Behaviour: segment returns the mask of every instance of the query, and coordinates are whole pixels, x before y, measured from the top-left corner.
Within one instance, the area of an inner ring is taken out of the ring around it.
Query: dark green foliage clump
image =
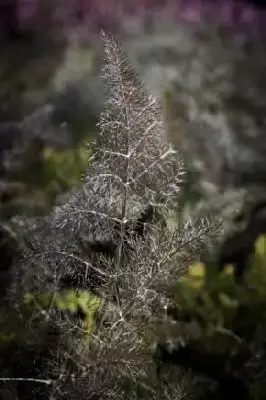
[[[226,264],[234,264],[235,278],[237,282],[241,281],[247,268],[254,251],[256,239],[261,235],[266,234],[266,201],[262,201],[257,203],[247,211],[248,215],[245,217],[244,211],[235,218],[235,223],[242,224],[242,228],[238,232],[234,233],[227,238],[226,239],[220,251],[219,260],[219,269],[222,270]]]
[[[183,329],[190,333],[185,336],[179,333],[168,343],[162,342],[158,348],[158,354],[162,361],[191,369],[196,373],[202,374],[218,385],[212,394],[216,398],[233,398],[232,388],[236,389],[243,399],[263,399],[265,395],[265,389],[263,389],[263,377],[265,373],[265,342],[261,339],[266,327],[265,308],[266,303],[265,276],[266,252],[265,237],[261,236],[256,242],[254,253],[250,258],[249,268],[246,272],[245,280],[240,284],[234,280],[233,266],[224,269],[222,273],[217,270],[214,265],[206,267],[200,263],[191,265],[188,275],[180,280],[175,290],[173,306],[168,310],[169,319],[184,325]]]

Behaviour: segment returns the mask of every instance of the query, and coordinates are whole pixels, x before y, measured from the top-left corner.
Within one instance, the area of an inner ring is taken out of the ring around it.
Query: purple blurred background
[[[158,17],[158,13],[170,21],[191,23],[200,22],[222,23],[233,26],[238,30],[250,33],[263,33],[265,29],[266,11],[263,1],[239,0],[126,0],[45,0],[2,0],[0,6],[1,30],[6,33],[17,34],[31,30],[43,28],[51,24],[51,17],[57,25],[61,21],[68,36],[74,35],[81,39],[89,40],[89,33],[98,32],[100,28],[118,31],[125,20],[135,19],[145,21]]]

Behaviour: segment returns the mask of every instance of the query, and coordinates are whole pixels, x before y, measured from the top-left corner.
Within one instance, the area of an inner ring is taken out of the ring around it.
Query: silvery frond
[[[62,229],[70,242],[77,233],[94,238],[101,236],[111,237],[114,225],[120,222],[124,223],[142,211],[147,204],[154,204],[165,207],[174,205],[179,197],[185,171],[182,161],[177,153],[168,142],[159,103],[146,89],[132,69],[128,60],[117,41],[109,35],[102,34],[105,52],[105,66],[103,70],[103,78],[109,93],[104,109],[100,117],[98,140],[95,147],[95,151],[89,161],[89,165],[80,188],[74,188],[63,205],[57,207],[51,217],[54,229]]]
[[[127,58],[117,41],[111,36],[102,34],[105,53],[105,65],[102,72],[103,79],[108,90],[108,97],[99,122],[99,133],[97,149],[94,159],[85,179],[87,189],[89,193],[98,193],[100,197],[112,202],[112,198],[116,198],[118,207],[122,207],[125,195],[129,200],[132,196],[138,196],[142,204],[161,202],[166,203],[173,199],[176,201],[179,194],[184,172],[182,162],[179,158],[177,153],[168,142],[165,130],[159,102],[148,92],[133,70]]]

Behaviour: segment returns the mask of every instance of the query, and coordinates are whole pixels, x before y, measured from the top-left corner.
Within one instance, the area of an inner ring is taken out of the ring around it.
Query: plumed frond
[[[94,193],[109,202],[108,207],[115,201],[116,205],[122,210],[125,196],[129,202],[134,195],[134,202],[143,204],[159,202],[167,203],[174,198],[175,202],[180,191],[180,187],[183,177],[183,166],[176,153],[168,143],[165,131],[159,102],[148,92],[132,68],[127,57],[116,40],[112,37],[103,33],[102,37],[104,42],[105,58],[105,64],[102,74],[108,93],[108,97],[103,111],[100,117],[99,127],[98,150],[95,156],[95,160],[86,177],[86,188],[89,193]]]
[[[75,189],[63,206],[58,209],[54,220],[57,225],[65,229],[67,225],[71,225],[72,231],[75,226],[78,231],[89,224],[91,233],[98,235],[98,232],[110,234],[114,224],[120,220],[125,222],[139,213],[149,204],[154,204],[168,206],[175,204],[178,199],[183,181],[184,169],[182,161],[168,142],[164,126],[159,102],[146,89],[130,65],[129,61],[116,40],[112,36],[102,34],[105,53],[105,63],[102,74],[108,93],[106,103],[99,122],[99,133],[96,142],[96,150],[89,161],[90,166],[86,172],[82,186],[79,190]]]

